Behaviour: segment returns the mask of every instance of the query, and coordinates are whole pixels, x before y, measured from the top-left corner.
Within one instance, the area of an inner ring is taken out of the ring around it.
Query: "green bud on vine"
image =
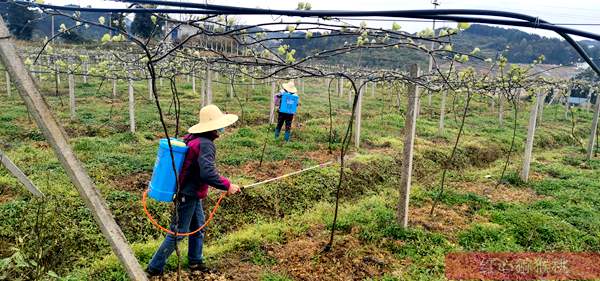
[[[464,22],[460,22],[457,24],[457,28],[460,30],[465,30],[469,28],[470,28],[470,23]]]
[[[110,34],[107,33],[103,35],[101,39],[101,42],[104,44],[110,41],[111,39],[111,38]]]

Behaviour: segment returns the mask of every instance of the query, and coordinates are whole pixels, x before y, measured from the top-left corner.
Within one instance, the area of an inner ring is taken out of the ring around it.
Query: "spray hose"
[[[177,233],[169,229],[164,227],[157,222],[148,210],[147,205],[147,195],[149,190],[147,189],[142,196],[142,203],[144,211],[146,215],[152,224],[162,231],[175,236],[189,236],[199,232],[205,228],[211,222],[223,199],[224,199],[226,195],[225,191],[221,194],[212,210],[209,214],[208,218],[202,226],[195,230],[189,232],[181,233]],[[253,187],[271,182],[277,180],[301,173],[318,168],[325,167],[336,162],[332,160],[324,163],[313,166],[297,171],[280,176],[268,179],[263,181],[240,187],[240,190]]]
[[[219,198],[213,209],[210,213],[208,218],[202,226],[195,230],[190,232],[180,233],[173,232],[173,231],[164,227],[157,222],[150,213],[147,208],[147,203],[146,205],[148,189],[143,194],[142,198],[142,202],[145,214],[154,226],[165,232],[174,236],[189,236],[194,234],[200,231],[206,227],[210,222],[213,218],[221,202],[226,195],[226,193],[222,193]]]

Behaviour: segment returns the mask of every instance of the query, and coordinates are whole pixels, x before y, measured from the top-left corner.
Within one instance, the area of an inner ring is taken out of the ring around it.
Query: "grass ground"
[[[424,97],[418,122],[409,229],[402,229],[395,221],[401,158],[405,95],[398,110],[389,89],[378,88],[374,96],[365,91],[361,148],[354,151],[357,155],[346,168],[348,179],[342,187],[342,199],[335,243],[332,252],[322,252],[332,222],[334,193],[339,167],[332,166],[252,189],[242,195],[226,199],[207,233],[206,258],[219,272],[202,277],[208,280],[444,280],[444,254],[454,251],[600,251],[600,206],[598,160],[585,161],[580,143],[584,143],[591,123],[591,112],[575,110],[576,126],[572,131],[571,120],[565,120],[562,106],[548,106],[536,134],[531,180],[524,184],[518,176],[526,130],[528,106],[523,106],[517,120],[516,149],[501,185],[496,187],[512,137],[512,114],[507,110],[503,126],[498,125],[496,109],[491,110],[486,99],[477,98],[467,117],[464,136],[449,174],[447,189],[434,216],[429,217],[429,210],[439,188],[440,172],[457,132],[463,99],[450,97],[445,134],[438,136],[438,101],[436,96],[430,108]],[[65,280],[125,280],[126,276],[49,146],[29,118],[24,105],[17,95],[0,101],[0,141],[5,152],[49,198],[42,200],[33,198],[2,168],[0,175],[0,279],[56,279],[58,275]],[[110,85],[91,78],[88,84],[77,83],[77,121],[69,121],[66,83],[60,87],[58,97],[48,80],[42,81],[41,86],[48,102],[71,138],[71,144],[100,190],[142,264],[147,263],[163,235],[147,221],[140,205],[140,199],[150,177],[161,128],[154,105],[147,97],[146,83],[136,83],[136,115],[138,132],[129,134],[125,83],[119,83],[118,99],[112,101]],[[237,99],[227,98],[226,85],[217,83],[213,87],[216,105],[244,117],[218,141],[218,165],[223,174],[242,184],[251,183],[335,158],[350,115],[348,99],[332,92],[333,124],[333,154],[329,154],[329,121],[328,94],[323,81],[307,79],[300,110],[290,144],[273,140],[268,120],[270,85],[236,86]],[[178,82],[182,102],[181,131],[195,123],[200,101],[185,78]],[[169,109],[169,90],[163,87],[161,100],[172,134],[174,130],[174,114]],[[169,205],[152,203],[150,209],[164,225],[168,223]],[[165,280],[174,280],[175,257],[171,258]],[[259,167],[262,146],[267,141],[263,164]],[[205,204],[208,209],[217,197],[214,193]],[[183,273],[188,280],[199,278]]]

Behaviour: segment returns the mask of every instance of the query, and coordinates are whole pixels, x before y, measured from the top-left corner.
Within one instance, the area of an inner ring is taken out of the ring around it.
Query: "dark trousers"
[[[286,113],[278,112],[278,119],[277,123],[276,132],[280,132],[282,127],[285,121],[285,131],[288,132],[291,130],[291,127],[294,116],[294,114],[290,114]]]
[[[193,231],[197,229],[204,224],[204,213],[202,207],[202,201],[195,196],[188,196],[184,195],[178,198],[179,202],[178,211],[179,219],[178,232],[183,233]],[[148,266],[148,268],[158,272],[162,272],[168,258],[172,254],[175,249],[175,244],[186,237],[183,236],[174,237],[174,235],[168,234],[154,255]],[[189,236],[188,251],[188,258],[189,264],[197,264],[203,262],[203,258],[202,251],[204,235],[204,230]],[[176,228],[173,217],[173,222],[170,228],[174,233]]]

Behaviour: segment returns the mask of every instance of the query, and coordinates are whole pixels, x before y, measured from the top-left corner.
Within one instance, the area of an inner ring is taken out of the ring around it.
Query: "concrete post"
[[[116,99],[117,95],[117,80],[118,79],[114,78],[112,80],[112,95],[113,99]]]
[[[60,67],[57,65],[55,65],[56,79],[58,85],[62,84],[61,83],[60,71]]]
[[[153,88],[152,81],[151,77],[149,77],[147,81],[148,85],[148,90],[149,100],[154,100]]]
[[[445,109],[446,104],[446,100],[448,91],[447,89],[442,92],[442,93],[440,109],[440,117],[439,122],[438,135],[442,136],[444,133],[445,114],[446,108]]]
[[[270,107],[269,124],[273,124],[274,123],[275,113],[275,97],[277,93],[276,90],[276,84],[275,80],[272,79],[271,82],[271,96]]]
[[[196,94],[196,77],[195,70],[196,69],[192,70],[192,90],[193,94]]]
[[[356,148],[360,148],[361,125],[362,117],[362,101],[364,94],[364,90],[367,86],[368,85],[364,85],[364,86],[360,88],[356,107],[355,118],[354,143]],[[360,85],[363,82],[359,82]]]
[[[71,121],[74,121],[76,118],[76,106],[75,93],[74,89],[75,85],[74,78],[72,73],[68,73],[68,81],[69,97],[70,117]]]
[[[498,116],[499,126],[501,127],[503,126],[504,108],[503,100],[503,96],[501,93],[498,97],[498,107],[499,105],[498,112]]]
[[[0,161],[7,169],[11,174],[17,178],[19,182],[25,186],[27,190],[37,197],[43,197],[44,195],[18,167],[0,150]]]
[[[11,81],[10,76],[8,71],[5,71],[5,76],[6,88],[7,96],[10,97],[11,97]]]
[[[87,83],[88,73],[88,64],[86,60],[83,64],[84,67],[83,72],[84,72],[83,75],[83,82],[86,83]]]
[[[403,156],[402,161],[400,189],[400,196],[397,211],[397,222],[405,229],[408,225],[409,201],[411,187],[411,183],[413,159],[413,149],[416,132],[417,109],[419,96],[419,88],[417,84],[413,84],[411,83],[409,87],[409,93],[406,116],[405,119]],[[417,63],[410,66],[410,75],[414,78],[418,77],[420,73]]]
[[[530,117],[528,127],[528,131],[527,138],[525,146],[524,156],[522,170],[520,176],[523,181],[527,183],[529,174],[533,147],[534,138],[538,111],[542,97],[542,93],[538,93],[537,96],[535,105],[532,106],[530,113]]]
[[[129,108],[128,106],[129,111],[130,131],[131,133],[135,133],[136,129],[135,118],[135,100],[133,84],[131,73],[129,74],[128,87],[128,102]]]
[[[230,99],[233,99],[234,97],[234,93],[233,84],[235,80],[235,76],[233,73],[230,78],[229,89],[229,95]]]
[[[371,94],[372,97],[375,97],[376,84],[375,82],[371,82],[372,89]]]
[[[541,101],[537,104],[539,104],[538,113],[537,127],[541,126],[543,119],[543,113],[545,104],[546,94],[547,93],[543,93],[541,99]]]
[[[212,104],[212,73],[211,69],[207,66],[206,75],[206,105],[211,104]]]
[[[594,113],[593,118],[589,141],[588,145],[586,159],[591,160],[596,140],[596,136],[598,124],[598,120],[600,112],[600,95],[597,95],[594,109]]]

